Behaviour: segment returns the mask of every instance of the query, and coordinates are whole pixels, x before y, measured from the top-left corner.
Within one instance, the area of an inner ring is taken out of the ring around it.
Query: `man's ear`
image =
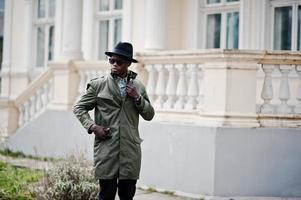
[[[132,64],[131,63],[129,60],[126,64],[127,68],[128,67]]]

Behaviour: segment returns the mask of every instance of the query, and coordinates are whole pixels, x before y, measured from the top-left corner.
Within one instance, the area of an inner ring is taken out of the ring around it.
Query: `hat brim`
[[[134,63],[138,63],[138,61],[132,58],[125,56],[125,55],[114,52],[105,52],[105,56],[106,55],[110,57],[114,55],[120,56],[122,58],[126,60]]]

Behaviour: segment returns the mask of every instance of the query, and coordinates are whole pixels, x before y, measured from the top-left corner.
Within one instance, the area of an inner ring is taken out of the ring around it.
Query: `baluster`
[[[92,78],[92,72],[89,70],[85,71],[85,73],[87,78],[87,82],[89,82]]]
[[[43,107],[42,96],[42,88],[40,88],[39,90],[38,88],[36,95],[37,93],[37,101],[36,108],[39,113],[43,108],[44,106]]]
[[[33,108],[32,109],[33,117],[35,117],[37,112],[38,112],[38,104],[37,106],[38,102],[38,96],[36,92],[35,94],[33,94],[32,98]]]
[[[34,118],[35,110],[35,102],[34,104],[35,99],[34,96],[31,96],[28,101],[29,101],[29,121],[30,121]]]
[[[204,75],[203,71],[201,67],[201,65],[199,65],[198,77],[199,91],[198,101],[197,108],[200,112],[203,112],[204,110],[204,87],[203,83],[204,79]]]
[[[106,75],[109,75],[111,73],[111,69],[108,69],[104,71],[105,76]]]
[[[188,95],[188,100],[186,104],[185,105],[185,109],[189,109],[191,110],[196,109],[197,102],[197,98],[199,94],[198,76],[198,65],[194,64],[188,64],[187,66],[188,70],[190,73],[190,79],[188,88],[188,92],[187,97]]]
[[[27,100],[24,104],[25,113],[24,116],[25,116],[24,119],[24,124],[28,122],[30,118],[30,107],[29,103],[30,105],[29,100]]]
[[[183,109],[184,108],[186,93],[187,95],[187,87],[186,72],[186,68],[185,64],[176,64],[176,68],[178,69],[179,73],[179,80],[177,86],[177,91],[176,93],[178,97],[178,99],[175,105],[175,108],[179,109]]]
[[[156,90],[155,90],[158,97],[157,98],[156,103],[155,101],[155,106],[158,108],[162,108],[163,106],[165,95],[165,70],[164,65],[160,64],[156,64],[155,67],[155,68],[158,72],[158,81],[156,86]]]
[[[79,86],[78,90],[79,88],[78,93],[80,97],[81,95],[85,90],[85,86],[87,81],[86,80],[85,72],[81,70],[80,72],[79,70],[80,81]]]
[[[277,112],[280,114],[287,114],[291,113],[291,109],[287,102],[289,102],[288,101],[290,97],[290,90],[288,80],[288,75],[291,69],[291,65],[281,65],[278,67],[281,73],[281,79],[279,91],[279,98],[281,102],[281,103],[277,108]]]
[[[91,79],[94,79],[98,77],[98,75],[97,70],[91,70]]]
[[[103,76],[104,75],[104,71],[102,70],[97,70],[96,73],[96,77],[98,78]]]
[[[49,93],[50,91],[50,84],[51,83],[47,82],[44,87],[45,87],[45,91],[44,95],[45,99],[45,106],[49,103],[50,99]]]
[[[148,94],[151,101],[154,101],[156,96],[156,92],[155,94],[156,88],[156,71],[153,65],[152,64],[148,64],[147,63],[146,68],[148,72],[148,79],[147,86],[146,84]]]
[[[261,105],[260,111],[261,113],[270,114],[274,113],[274,109],[272,105],[271,106],[271,101],[273,98],[273,90],[272,79],[271,75],[274,69],[274,65],[262,65],[262,68],[265,74],[263,88],[262,87],[261,97],[264,101],[263,105]]]
[[[48,102],[47,101],[47,96],[46,95],[47,91],[46,93],[47,88],[47,84],[44,84],[41,89],[42,102],[42,106],[45,107],[46,106]]]
[[[54,78],[50,79],[48,83],[49,84],[48,88],[49,86],[48,95],[49,101],[52,100],[52,99],[54,95],[54,79],[52,79]]]
[[[167,64],[166,67],[169,73],[168,79],[167,86],[166,90],[167,100],[164,104],[164,108],[170,109],[173,108],[176,98],[176,94],[177,76],[175,68],[173,64]]]
[[[297,97],[296,97],[298,101],[298,103],[295,107],[294,109],[294,113],[299,114],[301,114],[301,65],[296,65],[295,68],[296,71],[299,76],[299,81],[297,91]]]
[[[20,113],[19,118],[19,127],[21,127],[25,122],[25,111],[24,104],[22,104],[19,108]]]

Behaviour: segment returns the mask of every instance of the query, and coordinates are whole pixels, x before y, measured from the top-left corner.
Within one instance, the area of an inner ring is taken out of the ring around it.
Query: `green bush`
[[[97,199],[99,186],[98,185],[94,178],[94,174],[92,164],[83,158],[77,159],[73,157],[65,161],[61,162],[56,166],[45,174],[45,178],[42,182],[42,185],[34,192],[38,194],[38,199],[53,200],[92,200]]]
[[[39,181],[43,176],[43,172],[40,171],[23,168],[11,166],[5,163],[0,161],[0,199],[7,200],[30,200],[35,199],[35,195],[31,192],[30,191],[30,185],[34,183]]]

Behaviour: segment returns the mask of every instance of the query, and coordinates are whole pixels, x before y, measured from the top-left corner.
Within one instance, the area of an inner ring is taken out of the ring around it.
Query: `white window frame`
[[[208,48],[206,47],[207,19],[208,15],[213,14],[221,14],[221,23],[220,48],[218,49],[225,49],[226,47],[226,39],[227,13],[238,12],[240,17],[240,1],[234,2],[226,2],[226,0],[221,0],[221,2],[219,3],[211,4],[207,4],[207,0],[203,0],[202,4],[200,6],[200,19],[201,25],[199,31],[201,40],[199,42],[199,47],[204,49]],[[240,38],[240,32],[238,29],[239,35],[239,40]],[[238,50],[240,47],[238,42],[238,44]],[[239,16],[239,20],[241,20],[240,18]],[[238,28],[241,29],[241,27]]]
[[[274,50],[274,36],[275,38],[274,30],[274,26],[275,20],[274,16],[275,12],[275,8],[282,7],[292,6],[292,21],[291,46],[291,51],[297,51],[297,44],[298,18],[298,6],[301,6],[301,4],[300,0],[272,0],[271,3],[271,17],[270,15],[271,23],[271,34],[272,36],[270,42],[270,49]]]
[[[114,10],[114,0],[110,0],[109,9],[108,11],[101,11],[99,10],[100,4],[100,0],[96,0],[95,3],[95,11],[94,9],[95,17],[95,22],[94,26],[95,28],[94,32],[96,37],[95,38],[94,56],[97,60],[101,59],[98,57],[99,53],[99,22],[102,21],[109,21],[108,45],[107,49],[111,51],[114,47],[114,20],[119,19],[121,19],[121,40],[123,40],[124,24],[124,17],[123,19],[124,14],[125,0],[123,0],[122,7],[122,9],[118,10]]]
[[[35,0],[33,8],[34,10],[33,15],[34,13],[33,34],[34,38],[33,43],[34,47],[33,48],[34,52],[33,55],[33,59],[34,67],[39,68],[43,68],[47,67],[49,62],[53,61],[55,48],[53,46],[53,49],[52,60],[48,60],[49,44],[49,35],[50,27],[53,26],[54,28],[53,37],[53,41],[55,41],[55,16],[51,17],[52,18],[48,17],[49,7],[48,2],[50,1],[46,0],[45,9],[45,17],[43,18],[38,18],[38,0]],[[38,66],[37,63],[37,45],[38,27],[43,27],[45,31],[45,35],[44,46],[45,50],[44,55],[44,61],[42,66]]]

